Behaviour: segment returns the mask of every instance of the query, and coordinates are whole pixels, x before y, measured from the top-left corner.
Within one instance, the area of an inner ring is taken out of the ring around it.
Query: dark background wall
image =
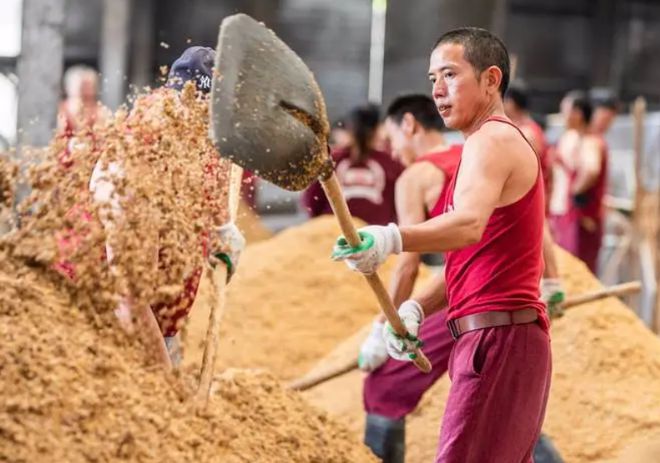
[[[652,108],[660,106],[660,52],[660,1],[637,0],[388,0],[383,98],[385,103],[403,91],[429,92],[426,73],[429,48],[442,31],[461,25],[478,25],[496,30],[506,41],[512,54],[517,56],[517,76],[528,82],[532,95],[533,109],[538,112],[554,112],[562,95],[570,89],[596,86],[611,86],[628,102],[641,93],[647,97]],[[145,79],[155,84],[159,66],[170,63],[190,42],[214,46],[219,23],[224,16],[240,11],[250,14],[268,24],[305,60],[317,77],[326,97],[331,118],[337,118],[352,106],[366,101],[368,90],[371,0],[133,0],[129,73],[128,80],[142,84]],[[66,65],[81,61],[97,66],[103,8],[102,0],[69,0],[66,22]]]

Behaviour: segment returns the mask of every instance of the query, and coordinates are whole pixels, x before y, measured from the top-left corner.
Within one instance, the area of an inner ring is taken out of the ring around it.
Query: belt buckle
[[[449,330],[452,337],[455,342],[459,337],[460,333],[459,333],[454,319],[447,321],[447,325]]]

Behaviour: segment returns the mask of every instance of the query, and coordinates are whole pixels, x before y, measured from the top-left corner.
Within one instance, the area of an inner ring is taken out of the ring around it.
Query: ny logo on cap
[[[208,76],[200,76],[199,81],[200,86],[204,89],[209,89],[210,91],[211,85],[211,78]]]

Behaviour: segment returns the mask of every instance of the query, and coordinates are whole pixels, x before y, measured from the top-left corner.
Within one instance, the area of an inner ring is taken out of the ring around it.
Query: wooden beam
[[[129,26],[130,22],[131,0],[104,0],[100,56],[102,83],[101,98],[104,105],[115,111],[124,101],[127,85],[127,77],[128,49],[130,30]]]
[[[22,49],[17,64],[19,84],[18,117],[18,138],[19,146],[45,146],[51,140],[56,123],[63,64],[63,30],[66,0],[24,0],[22,26]]]

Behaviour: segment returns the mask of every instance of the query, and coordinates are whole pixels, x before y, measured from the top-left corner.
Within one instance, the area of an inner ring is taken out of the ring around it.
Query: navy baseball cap
[[[199,46],[194,46],[186,49],[183,54],[172,64],[165,87],[181,90],[187,81],[194,80],[198,91],[205,93],[209,93],[211,89],[215,52],[212,48]]]

